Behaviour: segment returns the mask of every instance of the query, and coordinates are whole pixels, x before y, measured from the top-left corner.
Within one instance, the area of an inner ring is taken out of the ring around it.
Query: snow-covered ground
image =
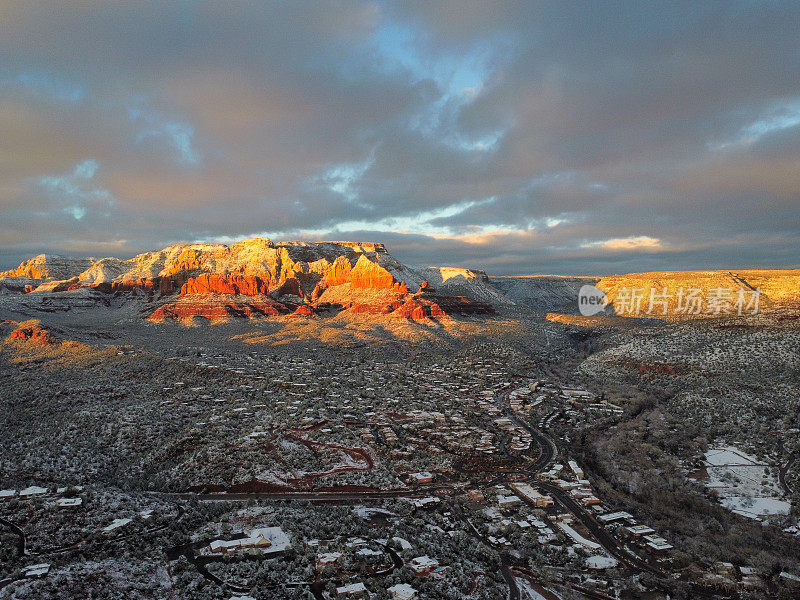
[[[595,555],[587,557],[585,563],[589,569],[603,569],[612,568],[617,567],[618,561],[612,557],[604,555]]]
[[[520,577],[515,577],[515,580],[520,591],[520,596],[521,600],[550,600],[533,588],[527,579]],[[555,597],[560,598],[556,594],[549,590],[546,590]]]
[[[777,481],[773,475],[767,473],[765,465],[752,456],[737,448],[730,446],[709,449],[705,454],[706,467],[709,477],[706,486],[718,492],[722,504],[734,512],[750,518],[759,519],[765,516],[789,513],[790,503],[784,500]]]

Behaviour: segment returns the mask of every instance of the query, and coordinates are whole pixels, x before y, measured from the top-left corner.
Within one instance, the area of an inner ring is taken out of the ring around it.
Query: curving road
[[[788,460],[786,464],[779,469],[779,480],[780,484],[784,491],[787,495],[791,495],[793,491],[786,481],[786,476],[793,463],[798,460],[798,455],[791,455]]]
[[[19,556],[22,557],[27,554],[26,543],[27,545],[26,535],[23,529],[15,523],[4,518],[0,518],[0,524],[9,528],[18,536],[18,542],[17,547]]]
[[[583,523],[605,549],[622,563],[633,570],[649,572],[662,580],[673,578],[671,574],[665,571],[659,566],[651,563],[628,550],[615,538],[588,512],[566,492],[553,484],[536,480],[536,476],[550,464],[557,455],[557,448],[554,442],[540,431],[517,417],[507,407],[503,396],[502,406],[505,413],[516,423],[526,429],[540,446],[541,454],[534,464],[536,468],[532,473],[528,481],[546,491]],[[712,587],[706,587],[700,584],[691,583],[693,598],[718,598],[720,594]],[[606,597],[599,593],[588,594],[578,586],[572,585],[571,587],[591,597],[600,598]],[[794,461],[791,459],[780,472],[783,476]],[[800,459],[795,455],[794,460]]]
[[[516,424],[526,429],[540,448],[540,455],[533,465],[529,482],[546,491],[579,520],[608,552],[622,563],[634,570],[645,571],[661,577],[670,576],[663,569],[646,561],[623,547],[621,543],[609,533],[607,529],[601,524],[565,491],[555,485],[536,480],[536,476],[553,462],[558,454],[558,449],[554,442],[539,430],[521,419],[505,405],[506,396],[502,395],[500,399],[503,407],[504,414]]]

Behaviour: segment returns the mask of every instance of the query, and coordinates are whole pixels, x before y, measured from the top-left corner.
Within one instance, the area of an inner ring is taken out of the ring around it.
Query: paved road
[[[509,600],[520,600],[520,590],[511,569],[512,564],[510,563],[507,555],[501,552],[500,556],[502,568],[501,567],[501,572],[509,587]]]
[[[668,577],[667,573],[660,568],[647,562],[626,549],[600,524],[577,502],[567,493],[556,485],[535,481],[536,476],[554,461],[558,453],[557,447],[551,439],[536,428],[519,418],[515,413],[505,406],[506,395],[500,396],[504,414],[516,424],[526,429],[540,448],[540,457],[533,463],[530,482],[545,490],[581,521],[607,551],[625,565],[635,570],[646,571],[661,577]]]
[[[669,575],[659,567],[648,562],[624,548],[618,540],[611,535],[605,527],[600,524],[578,503],[567,493],[557,486],[542,482],[537,482],[538,487],[545,490],[580,520],[604,548],[613,556],[634,570],[646,571],[661,577],[668,577]]]
[[[170,494],[174,497],[185,499],[195,499],[209,501],[245,501],[255,499],[278,501],[292,501],[303,500],[315,502],[320,502],[365,501],[363,500],[408,497],[421,497],[432,494],[438,489],[449,486],[443,483],[438,485],[422,486],[406,489],[357,492],[272,492],[250,493],[182,493]]]
[[[535,464],[536,470],[531,474],[530,481],[549,493],[582,522],[609,553],[633,570],[649,572],[662,580],[671,579],[671,575],[658,566],[650,563],[626,549],[589,513],[567,493],[557,486],[536,480],[536,475],[547,467],[557,457],[557,447],[551,439],[541,432],[518,418],[512,413],[506,409],[503,402],[504,409],[512,420],[526,429],[540,446],[541,454]],[[698,598],[719,598],[716,590],[697,584],[691,584],[693,597]],[[596,598],[604,597],[603,593],[586,594]],[[573,585],[572,587],[585,594],[584,590]],[[781,470],[785,473],[792,461]]]
[[[27,552],[26,547],[26,535],[23,529],[11,521],[0,517],[0,524],[9,528],[18,536],[18,543],[17,545],[19,557],[25,556]]]
[[[791,488],[786,481],[786,476],[792,464],[798,460],[798,455],[791,455],[786,464],[779,469],[779,480],[780,484],[784,491],[787,495],[791,495],[793,492]]]
[[[520,419],[514,412],[509,409],[504,409],[504,414],[509,418],[517,425],[527,430],[540,449],[540,455],[531,466],[532,471],[535,475],[542,471],[554,461],[558,454],[557,447],[553,441],[531,425]]]

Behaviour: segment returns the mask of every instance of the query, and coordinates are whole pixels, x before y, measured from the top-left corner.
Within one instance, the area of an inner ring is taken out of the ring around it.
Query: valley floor
[[[394,330],[376,318],[345,322],[238,321],[211,327],[115,323],[85,314],[32,313],[5,311],[0,347],[0,598],[330,598],[351,596],[441,598],[792,598],[798,591],[800,464],[797,330],[791,326],[723,327],[721,323],[683,324],[641,323],[590,327],[545,320],[544,314],[528,312],[441,324],[396,323]],[[10,336],[33,317],[26,327],[49,332],[54,338]]]

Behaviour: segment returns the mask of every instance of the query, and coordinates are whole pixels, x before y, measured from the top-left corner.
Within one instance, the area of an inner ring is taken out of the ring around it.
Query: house
[[[659,553],[664,553],[674,548],[665,539],[657,535],[645,535],[644,538],[647,548],[654,552]]]
[[[60,508],[74,508],[82,505],[82,498],[78,497],[74,498],[60,498],[56,501],[56,505]]]
[[[481,503],[485,502],[485,497],[481,490],[477,489],[472,489],[467,491],[468,496],[472,502]]]
[[[433,480],[433,475],[429,472],[425,471],[421,472],[411,473],[410,476],[416,483],[420,484],[431,483]]]
[[[633,526],[624,527],[623,530],[630,535],[634,537],[640,537],[646,535],[654,534],[655,530],[645,525],[631,525]]]
[[[23,577],[28,578],[38,578],[43,577],[49,573],[50,568],[50,564],[46,563],[36,564],[27,566],[22,569],[22,573]]]
[[[543,508],[554,505],[552,497],[548,495],[544,495],[527,483],[513,483],[509,486],[519,494],[524,497],[527,501],[531,502],[534,506]]]
[[[601,545],[588,539],[583,537],[568,524],[564,522],[560,522],[556,524],[563,532],[579,544],[592,551],[596,551],[602,549]]]
[[[575,476],[575,478],[579,480],[584,478],[584,473],[582,469],[578,466],[577,462],[573,460],[569,460],[568,463],[569,466]]]
[[[320,570],[324,568],[330,564],[334,564],[344,555],[339,552],[331,552],[317,555],[316,560],[317,569]]]
[[[357,582],[336,588],[337,595],[349,598],[360,598],[368,596],[365,585],[361,582]]]
[[[618,561],[612,557],[605,555],[594,555],[588,557],[585,562],[588,569],[593,570],[602,570],[616,567],[618,565]]]
[[[0,490],[0,500],[4,500],[12,498],[17,495],[16,494],[16,490],[11,489],[8,489],[4,490]]]
[[[517,507],[522,503],[519,497],[515,495],[510,495],[504,496],[500,495],[502,496],[498,496],[498,504],[501,509]]]
[[[625,520],[633,523],[633,518],[631,514],[626,512],[619,511],[598,516],[598,519],[604,523],[612,523],[616,521]]]
[[[390,593],[393,600],[414,600],[417,596],[417,591],[409,584],[397,584],[386,589]]]
[[[419,499],[414,499],[413,503],[416,508],[427,508],[439,503],[440,499],[437,497],[427,497]]]
[[[264,527],[252,529],[245,537],[230,540],[215,540],[210,543],[209,550],[213,553],[226,553],[244,550],[259,550],[263,552],[276,553],[285,550],[290,544],[288,536],[280,527]]]
[[[439,566],[438,561],[426,555],[412,559],[408,564],[414,573],[418,576],[424,577],[428,575]]]
[[[744,575],[741,579],[741,584],[744,588],[751,589],[755,589],[763,587],[763,583],[762,578],[757,575]]]
[[[119,518],[114,520],[114,521],[104,528],[102,530],[103,533],[109,533],[117,529],[125,526],[133,520],[130,518]]]
[[[40,496],[46,494],[48,490],[44,488],[37,486],[31,486],[20,491],[19,494],[20,498],[25,497]]]

